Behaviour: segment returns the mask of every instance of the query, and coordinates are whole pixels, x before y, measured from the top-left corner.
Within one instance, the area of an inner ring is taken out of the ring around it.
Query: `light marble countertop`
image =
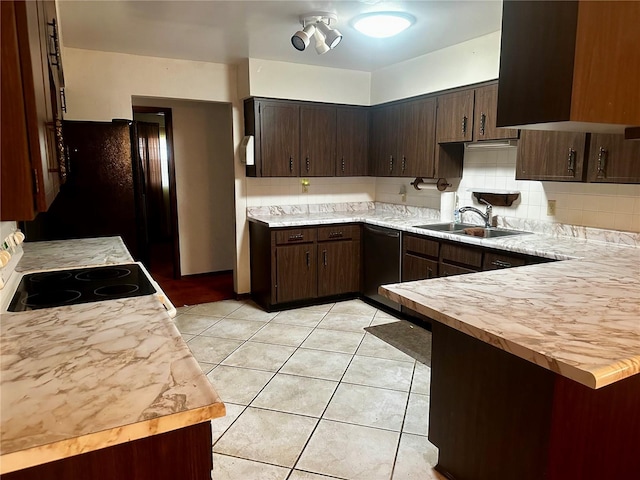
[[[204,422],[225,415],[225,407],[199,366],[157,296],[144,296],[16,313],[4,312],[0,323],[1,341],[1,410],[0,475],[9,472]],[[113,238],[25,244],[25,253],[19,265],[21,271],[70,268],[128,262],[132,260],[119,238]]]
[[[633,245],[637,234],[608,232],[608,237],[620,243],[597,241],[538,233],[489,239],[418,229],[415,225],[440,223],[437,216],[430,217],[397,214],[392,211],[371,209],[351,212],[321,212],[293,215],[250,215],[250,220],[274,227],[295,227],[345,222],[362,222],[457,242],[512,252],[534,255],[564,261],[382,286],[380,292],[392,300],[465,333],[592,388],[599,388],[630,376],[640,373],[640,249]]]

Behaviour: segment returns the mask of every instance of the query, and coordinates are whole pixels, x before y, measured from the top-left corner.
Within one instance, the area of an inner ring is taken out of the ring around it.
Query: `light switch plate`
[[[556,214],[556,200],[548,200],[547,203],[547,216],[555,216]]]

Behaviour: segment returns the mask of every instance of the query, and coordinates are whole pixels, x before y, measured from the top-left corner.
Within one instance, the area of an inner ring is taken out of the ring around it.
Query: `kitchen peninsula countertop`
[[[224,405],[193,357],[160,301],[153,295],[16,313],[3,313],[1,324],[1,442],[0,473],[5,473],[201,423],[225,415]],[[24,272],[36,270],[96,266],[133,261],[119,238],[109,238],[25,244],[23,257],[17,269]]]
[[[250,215],[250,221],[259,222],[272,227],[297,227],[347,222],[360,222],[392,228],[445,240],[565,261],[390,285],[381,287],[380,292],[389,298],[418,312],[483,341],[594,389],[640,373],[640,249],[633,245],[638,234],[620,232],[618,240],[628,245],[534,233],[516,236],[487,239],[419,229],[414,226],[440,222],[437,216],[400,215],[390,211],[370,209],[361,211],[284,215]]]

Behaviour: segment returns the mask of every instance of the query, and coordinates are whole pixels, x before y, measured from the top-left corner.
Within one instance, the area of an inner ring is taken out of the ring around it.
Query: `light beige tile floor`
[[[398,319],[359,300],[353,300],[272,313],[264,312],[252,302],[230,300],[179,309],[175,322],[207,376],[227,406],[227,416],[212,422],[214,461],[213,480],[445,480],[432,468],[437,461],[437,449],[427,439],[430,378],[430,368],[365,331],[364,327],[394,322]]]

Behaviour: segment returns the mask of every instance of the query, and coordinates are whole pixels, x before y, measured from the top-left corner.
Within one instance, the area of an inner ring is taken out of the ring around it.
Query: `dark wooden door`
[[[403,282],[434,278],[438,276],[438,262],[431,260],[409,253],[405,253],[403,257],[402,280]]]
[[[300,175],[305,176],[335,176],[336,140],[336,108],[332,106],[309,106],[305,105],[300,107]]]
[[[318,297],[347,293],[358,292],[360,289],[360,242],[354,241],[333,241],[318,244]]]
[[[398,120],[398,106],[384,106],[374,108],[370,114],[370,158],[369,171],[371,176],[392,176],[397,169],[398,159],[397,149],[399,129]]]
[[[473,133],[474,89],[443,95],[438,97],[438,103],[436,135],[438,143],[459,142],[467,142],[472,140]]]
[[[289,177],[299,177],[300,145],[300,122],[299,105],[293,103],[261,101],[258,106],[260,119],[260,128],[262,176]]]
[[[300,245],[289,245],[276,248],[276,294],[277,302],[280,303],[313,298],[317,297],[317,269],[316,244],[302,244]]]
[[[474,141],[508,139],[518,139],[518,129],[498,128],[496,126],[498,91],[498,84],[483,87],[477,88],[475,92],[474,123],[474,132],[473,137]]]
[[[399,138],[400,143],[399,152],[400,157],[396,167],[397,176],[414,177],[419,176],[433,178],[435,174],[435,138],[436,104],[435,98],[431,98],[404,103],[399,108],[400,133]]]
[[[368,172],[369,144],[369,116],[366,108],[337,107],[337,136],[336,143],[337,147],[336,164],[336,176],[365,176]]]
[[[588,181],[604,183],[640,183],[640,141],[624,140],[623,135],[601,134],[591,134],[588,167]]]
[[[516,166],[516,179],[525,180],[573,181],[580,182],[584,177],[584,157],[586,142],[586,133],[523,130],[519,141]]]

